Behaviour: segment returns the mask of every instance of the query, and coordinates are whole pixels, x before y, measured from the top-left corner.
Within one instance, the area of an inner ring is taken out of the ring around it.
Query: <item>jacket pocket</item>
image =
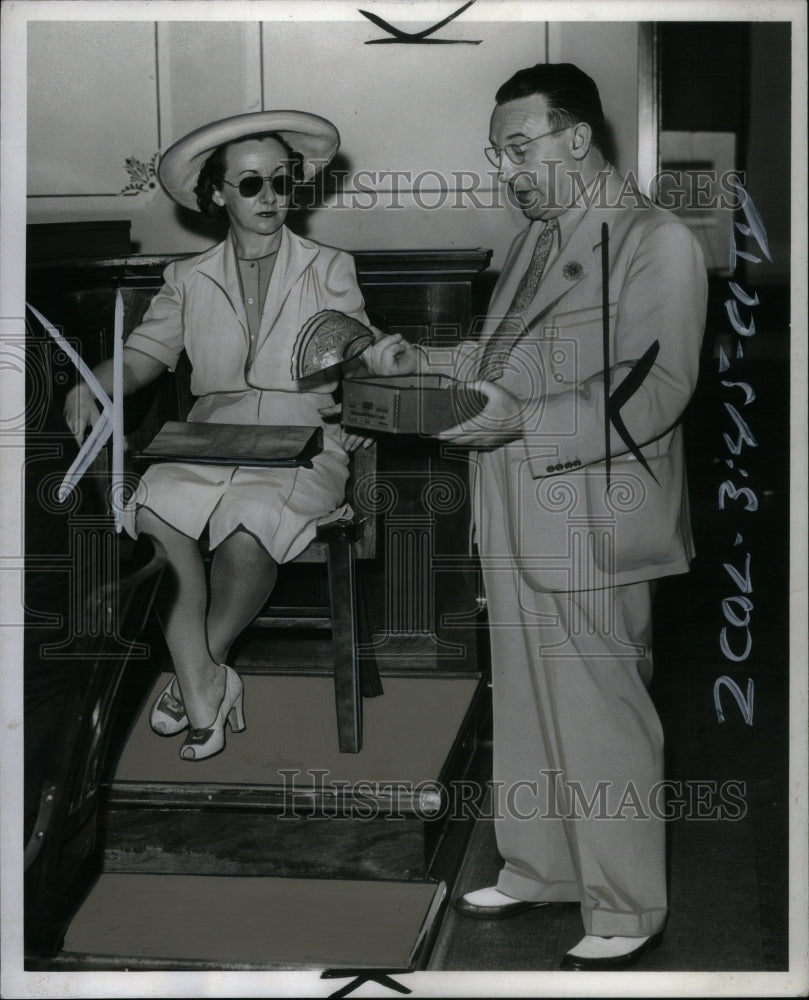
[[[602,311],[600,306],[554,313],[542,327],[542,340],[547,344],[552,380],[568,385],[590,377],[604,367]],[[610,344],[611,365],[615,363],[615,335],[618,306],[617,302],[609,304]]]
[[[594,563],[601,572],[611,577],[648,569],[650,578],[665,574],[665,567],[685,558],[686,548],[682,515],[684,508],[684,478],[682,474],[682,456],[679,448],[673,448],[663,455],[646,459],[657,481],[634,459],[611,462],[609,489],[606,480],[606,466],[600,463],[585,470],[585,484],[590,523],[599,527],[593,546]]]

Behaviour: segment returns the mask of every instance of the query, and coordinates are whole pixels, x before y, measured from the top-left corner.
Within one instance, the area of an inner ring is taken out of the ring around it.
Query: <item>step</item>
[[[456,850],[464,835],[451,827],[453,783],[466,778],[474,764],[481,709],[485,704],[485,686],[479,675],[419,676],[383,676],[384,695],[364,701],[364,744],[359,754],[344,754],[338,750],[333,682],[330,676],[244,673],[246,732],[228,735],[225,752],[207,761],[187,762],[178,758],[183,736],[160,738],[147,725],[150,706],[168,681],[168,674],[159,676],[136,719],[110,783],[105,787],[101,815],[107,872],[279,875],[286,877],[421,879],[452,865],[446,854]]]
[[[67,930],[58,965],[63,968],[244,969],[371,969],[410,971],[426,958],[430,937],[447,895],[444,883],[416,882],[329,880],[176,875],[102,874]]]

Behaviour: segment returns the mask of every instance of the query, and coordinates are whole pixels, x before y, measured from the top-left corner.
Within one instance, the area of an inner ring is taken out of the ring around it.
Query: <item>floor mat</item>
[[[238,735],[227,731],[225,752],[206,761],[190,762],[178,758],[184,734],[166,738],[155,735],[149,727],[149,714],[154,701],[168,682],[169,674],[160,675],[134,726],[115,773],[114,782],[224,783],[270,785],[293,784],[297,787],[335,781],[356,782],[421,781],[438,778],[478,686],[477,678],[384,677],[384,695],[364,702],[364,748],[357,754],[339,753],[333,683],[330,677],[244,674],[246,731]]]
[[[215,963],[290,967],[407,969],[444,896],[444,883],[297,879],[135,874],[103,874],[68,929],[64,945],[65,953]]]

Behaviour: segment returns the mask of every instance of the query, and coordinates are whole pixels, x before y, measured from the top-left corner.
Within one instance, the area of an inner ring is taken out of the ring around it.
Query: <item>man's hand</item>
[[[464,388],[482,393],[487,399],[486,405],[480,413],[459,425],[441,432],[436,436],[440,439],[461,446],[485,449],[501,446],[519,438],[523,431],[523,402],[510,392],[494,382],[486,381],[468,382]]]
[[[63,415],[66,423],[71,433],[75,438],[80,447],[83,443],[86,429],[95,425],[99,419],[100,414],[93,394],[85,382],[80,382],[67,393],[63,410]]]
[[[391,376],[413,374],[418,372],[422,366],[423,354],[400,334],[382,335],[359,356],[372,376]]]
[[[338,440],[345,451],[352,452],[360,448],[368,448],[374,443],[374,439],[351,433],[344,428],[340,426]],[[339,418],[342,411],[342,404],[337,403],[319,409],[319,412],[324,420],[329,423],[335,422],[335,418]]]

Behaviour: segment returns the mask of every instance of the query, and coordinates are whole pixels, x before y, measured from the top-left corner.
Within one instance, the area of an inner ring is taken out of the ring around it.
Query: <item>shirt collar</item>
[[[592,195],[578,196],[575,204],[567,208],[557,219],[559,226],[558,235],[555,241],[554,252],[558,252],[561,248],[565,246],[568,240],[581,221],[584,214],[593,201],[599,204],[599,194],[595,191]],[[608,183],[614,168],[609,165],[596,176],[597,183],[602,187]]]

